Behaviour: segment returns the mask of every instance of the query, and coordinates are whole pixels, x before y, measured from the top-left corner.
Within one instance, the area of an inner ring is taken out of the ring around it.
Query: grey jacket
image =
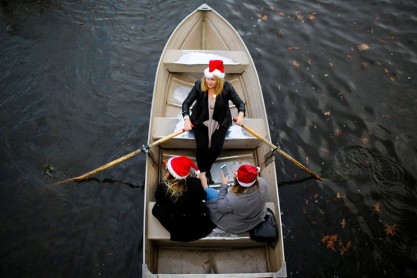
[[[206,202],[206,204],[209,209],[211,219],[213,223],[223,230],[236,234],[245,232],[253,228],[264,219],[266,212],[266,203],[268,191],[265,179],[258,177],[259,189],[255,187],[251,187],[246,193],[238,195],[232,192],[228,192],[228,186],[221,184],[218,198]]]

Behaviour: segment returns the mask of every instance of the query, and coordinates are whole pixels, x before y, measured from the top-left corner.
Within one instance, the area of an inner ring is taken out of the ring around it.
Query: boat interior
[[[177,136],[149,150],[147,164],[146,186],[144,218],[145,219],[144,264],[143,277],[182,277],[187,274],[212,274],[216,277],[256,277],[281,277],[286,277],[285,261],[281,241],[276,247],[250,240],[248,233],[238,234],[231,234],[216,228],[208,237],[196,241],[185,243],[171,241],[169,233],[151,213],[155,200],[154,193],[163,173],[162,160],[178,155],[186,155],[195,161],[195,149],[194,134],[190,131]],[[262,95],[256,71],[247,50],[235,47],[242,44],[235,41],[236,32],[221,27],[209,13],[203,18],[197,16],[188,18],[191,24],[185,24],[177,31],[185,34],[179,38],[174,36],[169,40],[160,62],[155,85],[148,144],[165,137],[174,132],[183,128],[181,105],[196,81],[201,78],[207,65],[207,55],[224,60],[227,81],[231,82],[241,98],[247,103],[245,124],[266,138],[270,137]],[[227,134],[223,150],[211,170],[212,182],[210,186],[215,188],[219,186],[221,166],[225,166],[230,174],[242,164],[251,164],[261,167],[260,175],[266,179],[269,186],[269,199],[267,204],[275,213],[278,225],[281,225],[274,159],[269,153],[270,149],[258,139],[240,127],[233,125]],[[232,116],[237,116],[237,109],[230,103]],[[191,37],[186,37],[196,29],[199,30]],[[214,41],[219,42],[218,45],[209,43]],[[232,40],[225,40],[228,35]]]

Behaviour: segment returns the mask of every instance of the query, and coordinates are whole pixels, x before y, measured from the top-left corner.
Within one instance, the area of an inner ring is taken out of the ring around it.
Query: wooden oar
[[[97,173],[109,168],[113,166],[129,159],[139,154],[144,151],[146,151],[151,148],[169,140],[185,132],[185,129],[182,129],[170,134],[165,137],[158,140],[142,148],[132,152],[119,158],[91,171],[79,176],[67,179],[54,184],[54,185],[59,184],[76,181],[77,182],[79,182]]]
[[[258,133],[249,127],[245,125],[242,125],[242,129],[243,128],[254,136],[256,137],[265,143],[273,149],[273,151],[276,151],[297,166],[308,173],[316,179],[318,180],[322,180],[320,176],[316,174],[311,170],[306,167],[289,155],[263,137]],[[234,122],[236,122],[236,119],[233,119]]]

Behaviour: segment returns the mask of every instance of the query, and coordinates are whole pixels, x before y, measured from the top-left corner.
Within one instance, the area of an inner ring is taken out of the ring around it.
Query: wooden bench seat
[[[259,242],[254,241],[250,239],[248,232],[237,234],[226,232],[216,227],[207,237],[194,241],[186,243],[182,243],[174,242],[170,240],[170,234],[161,224],[157,218],[153,216],[152,209],[156,202],[148,202],[147,221],[147,238],[158,243],[162,245],[170,245],[174,244],[179,245],[187,245],[191,246],[195,245],[202,246],[247,246],[260,246],[265,245],[265,243]],[[275,213],[275,207],[273,202],[267,202],[266,205]]]
[[[227,133],[223,149],[255,149],[261,142],[260,140],[239,126],[235,125],[232,125]],[[152,132],[153,139],[156,140],[163,138],[174,132],[183,128],[184,123],[182,118],[170,117],[155,117]],[[185,132],[159,145],[163,148],[172,148],[193,149],[196,147],[194,137],[194,133],[192,132]],[[263,136],[267,135],[265,124],[262,119],[256,118],[244,118],[245,124],[258,133]]]
[[[229,51],[207,50],[167,50],[163,59],[163,64],[169,72],[203,72],[207,67],[210,60],[219,59],[223,60],[226,73],[242,73],[249,64],[249,60],[245,52],[241,51]]]

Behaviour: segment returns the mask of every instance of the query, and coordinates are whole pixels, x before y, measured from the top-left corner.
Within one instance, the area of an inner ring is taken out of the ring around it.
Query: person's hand
[[[190,131],[192,128],[192,124],[190,119],[189,118],[185,118],[187,119],[184,119],[184,130],[186,131]]]
[[[226,176],[226,178],[221,170],[221,176],[220,180],[221,184],[225,184],[227,185],[229,180],[229,176]]]
[[[236,118],[235,124],[240,125],[238,126],[243,126],[244,122],[243,117],[244,119],[244,115],[243,112],[239,112],[238,116]]]
[[[237,177],[237,170],[235,169],[233,169],[233,178],[236,179]]]

